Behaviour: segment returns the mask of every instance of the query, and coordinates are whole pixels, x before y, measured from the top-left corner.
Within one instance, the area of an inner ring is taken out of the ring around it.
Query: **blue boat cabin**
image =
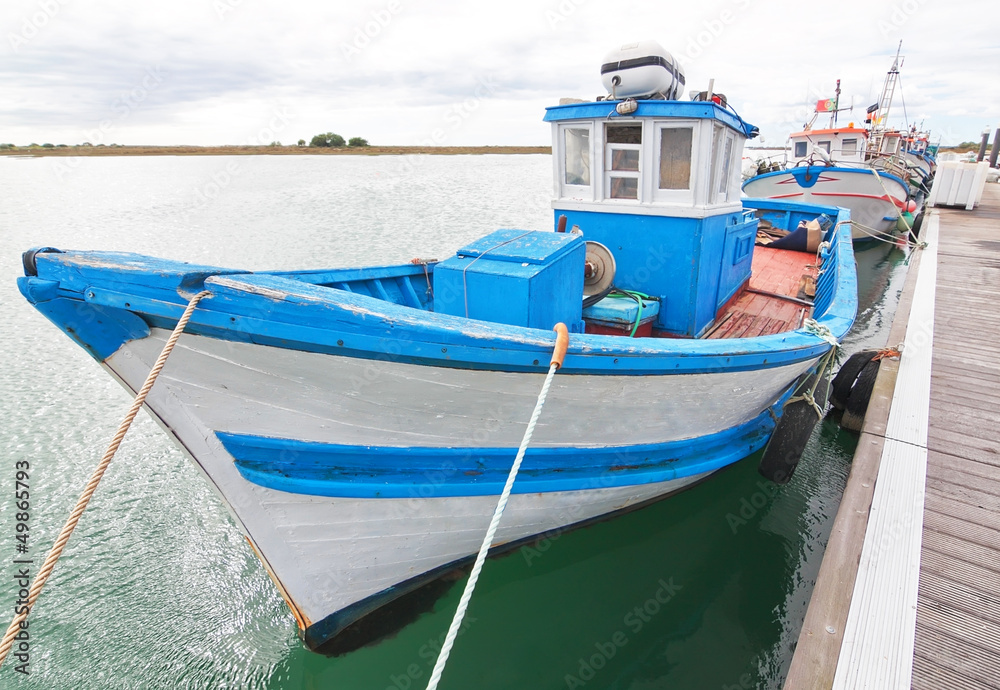
[[[657,298],[658,310],[653,327],[659,336],[694,337],[702,336],[749,279],[758,219],[741,204],[740,180],[743,143],[754,131],[731,112],[710,101],[639,100],[630,114],[619,115],[616,101],[562,104],[548,109],[545,120],[552,123],[555,197],[553,206],[556,218],[566,215],[569,227],[579,228],[586,240],[602,243],[615,257],[615,286]]]

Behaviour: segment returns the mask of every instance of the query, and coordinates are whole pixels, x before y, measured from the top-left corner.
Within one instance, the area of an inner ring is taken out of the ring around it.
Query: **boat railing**
[[[843,248],[844,242],[851,243],[851,226],[849,210],[841,209],[833,225],[827,232],[819,252],[821,262],[814,301],[813,318],[819,320],[826,316],[834,302],[844,269],[842,265],[846,259],[853,260],[853,252],[845,252]]]

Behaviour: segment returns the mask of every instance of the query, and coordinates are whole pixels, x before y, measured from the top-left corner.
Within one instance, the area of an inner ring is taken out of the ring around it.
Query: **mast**
[[[879,105],[878,118],[874,124],[873,129],[884,130],[890,109],[899,74],[899,70],[902,65],[902,60],[900,55],[902,40],[900,41],[893,64],[886,76],[882,94],[878,103]]]

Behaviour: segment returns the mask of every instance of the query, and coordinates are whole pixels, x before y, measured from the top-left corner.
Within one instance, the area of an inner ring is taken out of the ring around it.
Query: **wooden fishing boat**
[[[551,390],[494,545],[496,553],[542,534],[628,510],[687,487],[764,446],[800,380],[817,370],[856,318],[856,281],[847,210],[766,200],[740,200],[739,163],[744,140],[755,130],[709,93],[703,101],[674,101],[684,76],[663,50],[631,54],[604,61],[614,98],[554,106],[545,114],[553,132],[555,230],[502,229],[464,246],[448,259],[390,266],[261,272],[189,264],[133,254],[41,248],[25,252],[21,292],[36,308],[85,349],[130,392],[140,387],[189,299],[205,292],[145,403],[148,411],[191,458],[221,498],[284,596],[310,649],[350,649],[371,638],[368,624],[383,623],[401,597],[460,567],[476,554],[544,377],[559,321],[571,330],[568,354]],[[760,224],[797,231],[773,246],[754,246]],[[818,247],[779,248],[810,230]],[[666,83],[629,92],[634,75]]]

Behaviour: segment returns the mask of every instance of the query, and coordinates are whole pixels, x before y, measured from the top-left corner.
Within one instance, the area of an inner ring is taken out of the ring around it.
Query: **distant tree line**
[[[329,132],[315,135],[310,141],[309,146],[314,147],[329,147],[338,148],[346,145],[352,147],[362,147],[369,146],[369,142],[365,139],[361,137],[353,137],[345,142],[345,138],[338,134]],[[304,140],[300,140],[298,145],[304,145]]]

